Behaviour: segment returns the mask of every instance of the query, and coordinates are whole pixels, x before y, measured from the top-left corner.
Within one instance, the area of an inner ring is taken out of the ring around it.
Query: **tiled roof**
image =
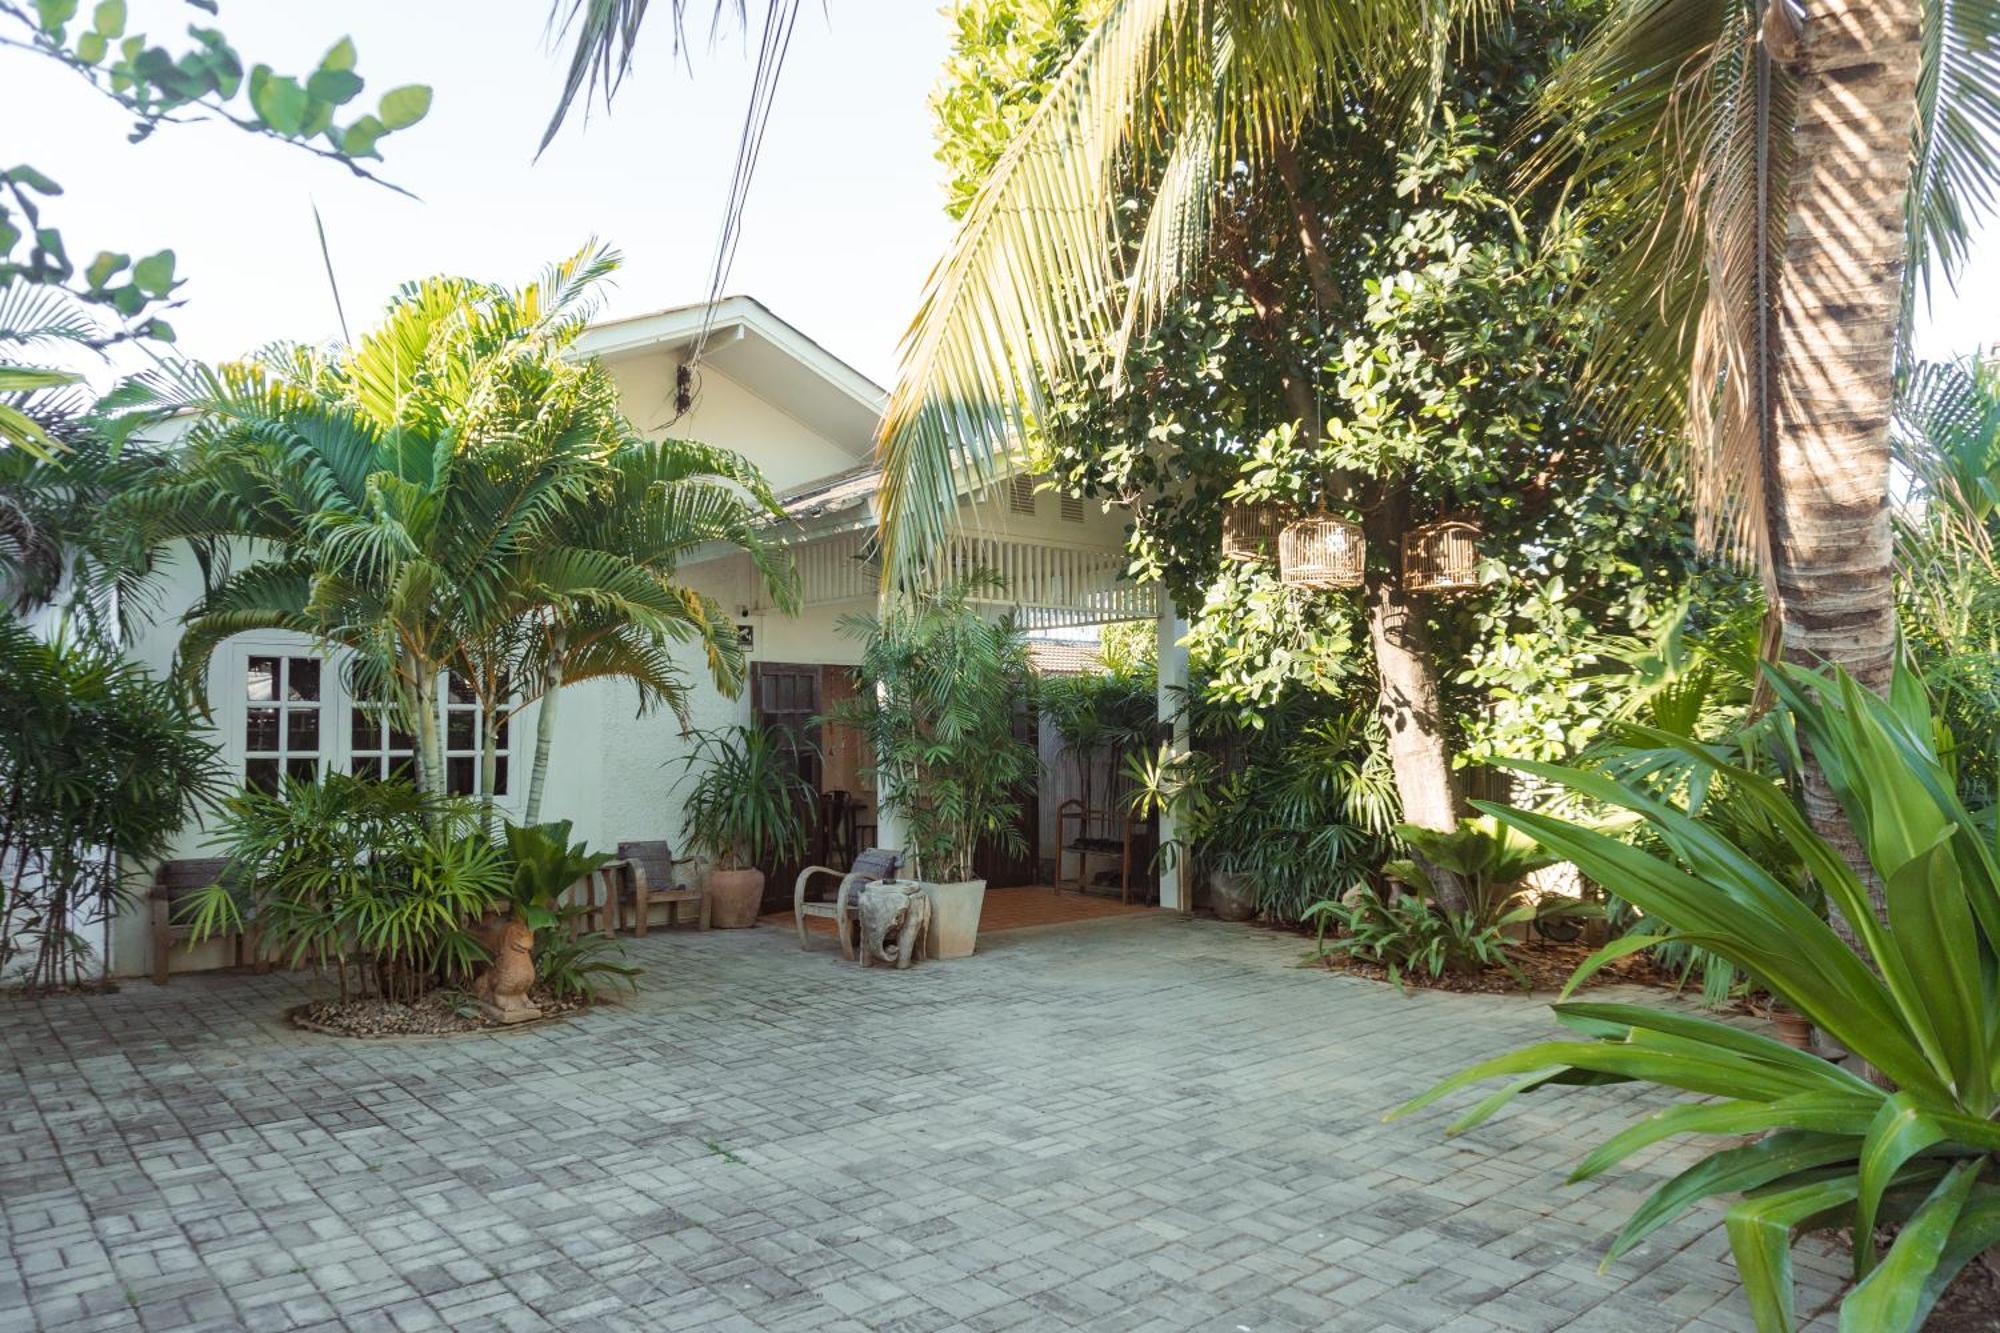
[[[804,519],[854,508],[871,500],[879,488],[880,468],[870,465],[796,487],[780,496],[779,501],[787,514],[794,519]]]
[[[1079,675],[1093,673],[1102,670],[1101,654],[1097,645],[1083,641],[1037,636],[1031,636],[1028,640],[1030,663],[1038,673],[1046,675]]]

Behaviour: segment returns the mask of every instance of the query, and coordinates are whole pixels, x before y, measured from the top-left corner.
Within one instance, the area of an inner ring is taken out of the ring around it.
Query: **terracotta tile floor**
[[[1156,910],[1150,905],[1121,903],[1117,898],[1080,894],[1070,889],[1057,894],[1047,886],[1024,886],[987,890],[980,921],[980,931],[986,933],[1076,922]],[[760,919],[763,923],[791,928],[794,922],[790,911],[768,913]],[[809,929],[831,934],[833,924],[829,918],[808,918]]]

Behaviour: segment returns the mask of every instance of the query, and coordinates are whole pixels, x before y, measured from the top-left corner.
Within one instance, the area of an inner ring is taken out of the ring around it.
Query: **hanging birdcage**
[[[1363,585],[1367,542],[1359,524],[1324,513],[1290,521],[1280,532],[1278,545],[1281,582],[1289,586],[1313,588],[1354,588]]]
[[[1224,558],[1240,560],[1269,560],[1276,556],[1279,536],[1285,524],[1285,510],[1275,502],[1240,502],[1229,503],[1224,512],[1221,550]]]
[[[1479,585],[1479,541],[1482,534],[1477,525],[1461,520],[1445,520],[1420,526],[1405,533],[1402,540],[1402,579],[1404,590],[1415,593],[1446,594],[1476,590]]]

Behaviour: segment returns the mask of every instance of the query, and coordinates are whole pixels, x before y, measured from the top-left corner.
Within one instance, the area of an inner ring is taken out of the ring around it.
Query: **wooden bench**
[[[164,862],[158,869],[149,895],[153,957],[152,978],[158,984],[167,984],[170,974],[170,954],[174,945],[185,943],[193,928],[180,917],[185,904],[196,892],[218,882],[228,861],[224,858],[196,858]],[[254,921],[245,923],[243,930],[223,937],[232,942],[234,965],[240,967],[254,961],[259,972],[269,969],[259,952]]]
[[[794,907],[796,925],[802,950],[810,947],[806,921],[809,916],[833,919],[837,939],[843,958],[855,958],[855,945],[852,934],[858,923],[851,918],[854,898],[861,888],[876,881],[894,879],[900,864],[900,851],[870,847],[861,852],[846,872],[823,866],[810,866],[801,871],[795,884]],[[808,899],[807,894],[809,883],[815,875],[836,878],[838,886],[831,901]]]
[[[681,880],[679,867],[693,863],[693,857],[674,857],[671,844],[665,841],[630,841],[618,843],[618,861],[604,867],[612,877],[607,883],[607,910],[612,934],[623,929],[626,904],[632,905],[636,913],[635,934],[642,937],[648,933],[648,917],[653,906],[666,905],[669,925],[679,925],[682,906],[693,905],[697,929],[709,929],[711,905],[704,893]]]

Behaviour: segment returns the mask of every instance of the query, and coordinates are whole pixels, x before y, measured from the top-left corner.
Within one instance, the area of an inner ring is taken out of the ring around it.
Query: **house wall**
[[[696,440],[740,451],[759,467],[774,490],[781,491],[850,470],[866,459],[782,410],[709,363],[700,368],[700,391],[693,409],[678,421],[672,417],[677,360],[664,352],[606,362],[606,368],[617,385],[627,417],[650,438],[678,438]]]

